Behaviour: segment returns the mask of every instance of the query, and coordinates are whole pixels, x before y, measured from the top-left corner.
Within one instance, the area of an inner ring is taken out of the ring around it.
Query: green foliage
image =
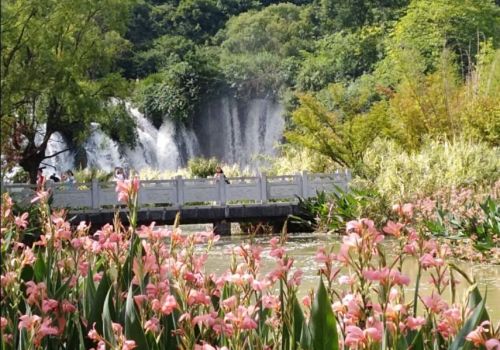
[[[352,97],[344,86],[338,84],[330,86],[325,92],[329,100],[327,104],[320,101],[316,97],[309,95],[299,96],[300,106],[292,114],[293,127],[284,134],[289,141],[315,151],[329,158],[335,163],[358,171],[363,156],[368,147],[376,137],[386,132],[388,122],[386,116],[382,113],[378,113],[378,108],[374,107],[372,113],[361,113],[363,109],[363,100],[359,95]]]
[[[118,102],[107,108],[105,112],[108,115],[102,120],[101,125],[102,130],[114,140],[121,144],[134,148],[137,143],[137,130],[135,121],[128,112],[125,103],[121,102]]]
[[[500,151],[497,147],[493,148],[483,143],[475,143],[461,139],[450,142],[426,141],[419,151],[409,152],[393,141],[378,140],[368,149],[363,160],[366,172],[367,180],[358,180],[359,183],[366,183],[381,195],[386,196],[388,201],[392,203],[405,202],[414,198],[432,194],[443,188],[456,187],[493,182],[497,180],[500,167]]]
[[[497,242],[500,241],[500,206],[499,201],[489,197],[483,202],[479,206],[482,211],[479,215],[470,216],[462,215],[438,206],[435,213],[435,218],[424,221],[426,228],[435,236],[442,236],[454,239],[464,239],[462,238],[472,239],[474,248],[480,251],[486,251],[497,246]],[[472,211],[475,209],[470,205],[466,209]]]
[[[45,157],[45,151],[49,137],[64,126],[77,124],[75,140],[82,140],[89,129],[90,121],[98,121],[106,116],[107,102],[110,97],[118,97],[125,92],[126,86],[120,76],[111,72],[115,56],[126,46],[126,42],[119,34],[124,31],[130,2],[113,0],[103,2],[71,1],[22,1],[2,2],[1,22],[2,44],[2,58],[1,73],[2,77],[1,108],[2,129],[10,142],[2,142],[2,153],[19,157],[19,164],[30,173],[30,180],[34,181],[39,164]],[[44,131],[45,136],[42,142],[35,142],[35,134]]]
[[[328,231],[341,232],[345,231],[346,225],[349,221],[368,216],[373,217],[380,222],[384,221],[387,208],[380,207],[380,199],[374,190],[350,187],[349,189],[345,190],[337,186],[335,191],[330,193],[320,192],[314,197],[305,199],[299,198],[299,206],[304,212],[300,219],[296,218],[302,223],[307,223],[313,227],[315,231],[324,232]],[[373,208],[374,204],[378,206],[378,211]]]
[[[297,78],[297,87],[302,90],[311,90],[316,91],[326,87],[330,83],[351,80],[360,76],[364,73],[370,72],[374,63],[379,59],[380,51],[379,43],[384,32],[381,27],[364,27],[363,29],[353,33],[344,31],[328,35],[317,41],[315,49],[310,52],[306,52],[304,59],[301,63],[301,69],[298,73]]]
[[[301,346],[306,350],[338,350],[339,346],[336,320],[331,307],[331,303],[324,285],[322,279],[320,279],[320,283],[313,302],[310,319],[308,323],[303,326],[301,341]]]
[[[74,171],[74,175],[76,183],[88,183],[92,181],[92,179],[96,179],[100,182],[109,182],[113,177],[113,172],[107,172],[100,169],[94,168],[84,168],[86,169]]]
[[[174,120],[186,120],[195,110],[200,91],[199,82],[199,77],[194,67],[188,63],[183,61],[172,65],[167,70],[150,76],[140,83],[136,95],[136,100],[146,116],[152,121],[155,126],[159,127],[165,118],[170,118]]]
[[[298,66],[293,58],[298,56],[301,50],[309,46],[312,33],[312,29],[300,7],[292,4],[280,4],[270,6],[260,11],[250,11],[229,19],[225,30],[218,36],[221,43],[220,61],[222,71],[228,84],[239,92],[249,96],[270,94],[275,95],[279,89],[288,83]]]
[[[216,169],[218,165],[218,159],[214,158],[207,159],[199,157],[200,158],[193,158],[188,161],[188,168],[191,176],[196,177],[205,178],[214,176]]]
[[[462,66],[467,67],[475,56],[480,42],[486,38],[495,38],[495,45],[499,45],[500,31],[500,8],[490,0],[467,1],[445,0],[424,0],[420,1],[411,1],[405,16],[396,24],[393,35],[388,43],[389,56],[393,59],[397,57],[399,48],[416,50],[423,56],[426,69],[434,69],[439,63],[439,58],[444,47],[449,48],[460,55]]]

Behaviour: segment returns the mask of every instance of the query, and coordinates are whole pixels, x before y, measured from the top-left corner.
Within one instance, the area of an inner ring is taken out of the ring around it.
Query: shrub
[[[214,176],[216,169],[217,165],[219,164],[217,159],[212,157],[208,159],[199,157],[193,158],[188,161],[188,165],[189,173],[194,177],[198,177],[203,178],[210,177]]]
[[[364,158],[365,168],[367,179],[358,178],[354,180],[355,184],[375,189],[381,196],[385,196],[392,203],[402,202],[427,196],[445,188],[478,185],[497,181],[500,169],[500,149],[496,147],[490,147],[482,143],[475,143],[460,139],[453,141],[440,142],[436,141],[428,141],[418,151],[408,152],[400,148],[396,142],[384,140],[377,140],[367,152]]]

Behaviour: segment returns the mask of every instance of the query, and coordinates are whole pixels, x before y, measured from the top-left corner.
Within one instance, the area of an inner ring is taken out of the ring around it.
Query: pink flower
[[[207,295],[202,291],[191,289],[189,293],[187,303],[188,301],[188,305],[198,304],[203,305],[210,305],[211,301],[209,296]]]
[[[359,346],[366,342],[366,338],[364,333],[362,329],[356,326],[347,326],[346,329],[345,345],[349,347],[350,348],[357,348],[362,346]]]
[[[24,229],[27,227],[28,223],[27,219],[28,219],[29,214],[26,212],[20,216],[16,216],[15,219],[15,225],[19,228]]]
[[[58,304],[57,300],[52,299],[42,300],[42,311],[45,313],[47,313],[57,308]]]
[[[138,176],[134,176],[133,180],[132,181],[132,185],[131,187],[135,194],[136,193],[139,191],[140,185],[140,181]]]
[[[406,326],[411,330],[418,330],[421,326],[425,325],[426,321],[424,317],[418,316],[416,318],[409,316],[406,321]]]
[[[145,323],[144,328],[146,331],[147,332],[157,333],[159,330],[159,321],[158,319],[153,317]]]
[[[49,196],[49,192],[41,190],[39,191],[37,191],[35,196],[31,201],[31,203],[34,203],[38,201],[42,202],[46,202]]]
[[[62,303],[62,310],[67,313],[71,313],[76,311],[76,307],[73,304],[66,300],[63,300]]]
[[[137,347],[135,341],[131,340],[125,340],[123,343],[122,350],[132,350]]]
[[[271,309],[275,309],[278,310],[280,305],[280,304],[278,296],[272,295],[266,295],[262,298],[262,302],[263,308]]]
[[[57,335],[59,332],[57,327],[55,327],[51,326],[52,321],[48,318],[44,319],[40,328],[39,331],[38,331],[42,338],[48,335]]]
[[[257,323],[252,318],[248,316],[244,316],[243,321],[241,325],[241,329],[246,330],[256,329],[257,327]]]
[[[491,338],[485,342],[485,346],[487,350],[500,350],[500,341],[499,339]]]
[[[401,230],[404,226],[403,224],[399,223],[395,223],[392,221],[388,221],[388,222],[386,225],[383,229],[384,232],[388,234],[393,235],[398,238],[399,237],[401,236]]]
[[[310,308],[311,306],[311,297],[308,295],[307,295],[302,298],[302,303],[306,308]]]
[[[431,311],[437,314],[438,314],[447,307],[447,305],[440,295],[436,294],[434,292],[429,296],[421,298],[423,302],[426,307]]]
[[[161,310],[163,314],[167,315],[171,314],[174,309],[177,308],[177,304],[176,300],[172,295],[168,295],[165,300],[161,306]]]
[[[474,346],[479,347],[479,346],[484,344],[485,343],[485,339],[483,337],[483,328],[480,326],[473,331],[469,333],[466,337],[466,339],[474,344]]]
[[[29,331],[35,327],[41,320],[41,317],[37,315],[23,315],[19,317],[20,321],[17,328],[21,329],[26,329]]]
[[[1,330],[5,329],[8,323],[8,320],[6,318],[2,317],[0,317],[0,329],[3,329]]]
[[[130,197],[129,190],[129,181],[127,180],[123,180],[121,181],[117,181],[116,187],[115,190],[118,194],[118,201],[120,202],[127,203],[129,200],[129,195]]]
[[[430,267],[442,266],[444,264],[444,260],[440,258],[434,258],[431,254],[427,253],[426,253],[419,259],[421,266],[425,269],[429,268]]]
[[[225,310],[229,310],[233,309],[236,305],[237,301],[236,296],[235,297],[234,295],[230,297],[222,301],[221,300],[221,305]]]

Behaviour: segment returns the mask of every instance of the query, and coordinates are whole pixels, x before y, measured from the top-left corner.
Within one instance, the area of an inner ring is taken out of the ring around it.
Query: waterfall
[[[74,154],[70,151],[63,151],[68,149],[68,146],[63,136],[58,132],[56,132],[51,135],[45,151],[45,155],[50,158],[43,160],[41,166],[47,168],[43,173],[49,176],[55,173],[59,175],[69,169],[73,169],[74,165]],[[45,136],[46,124],[41,124],[37,129],[35,137],[35,143],[37,146],[41,144]],[[58,153],[63,152],[53,157],[51,156]]]
[[[127,103],[127,111],[135,121],[137,126],[137,144],[134,149],[117,143],[105,134],[98,123],[92,123],[90,135],[83,145],[87,156],[87,167],[93,167],[111,172],[116,166],[126,166],[138,170],[145,168],[160,170],[175,170],[186,165],[188,160],[194,157],[215,157],[225,163],[249,166],[255,169],[259,163],[255,156],[274,155],[274,145],[281,139],[284,128],[283,107],[277,102],[265,99],[255,99],[248,101],[239,101],[231,97],[223,97],[208,102],[200,108],[201,112],[193,118],[191,125],[186,125],[166,119],[158,130],[149,120],[135,108]],[[67,152],[49,161],[61,171],[72,168],[74,164],[74,155]],[[52,154],[67,147],[61,134],[55,133],[48,144],[47,155]]]
[[[91,123],[91,134],[84,144],[87,156],[87,167],[90,167],[100,169],[109,172],[122,163],[122,158],[119,149],[119,145],[105,134],[101,129],[99,124],[95,123]]]
[[[162,125],[158,133],[157,145],[156,150],[158,158],[158,168],[162,170],[176,170],[178,166],[179,162],[179,151],[177,145],[175,141],[175,126],[173,122],[167,119]]]
[[[265,99],[255,99],[244,102],[238,101],[233,98],[227,97],[207,103],[200,116],[196,116],[195,132],[198,136],[201,152],[206,157],[214,156],[227,163],[236,163],[242,166],[258,167],[259,162],[255,157],[265,155],[270,156],[274,155],[274,146],[281,138],[285,124],[283,116],[284,112],[283,108],[279,103]]]

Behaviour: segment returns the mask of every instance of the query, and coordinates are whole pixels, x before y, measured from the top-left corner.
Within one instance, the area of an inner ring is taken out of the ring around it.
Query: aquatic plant
[[[275,262],[273,269],[265,274],[261,271],[263,247],[252,243],[243,243],[229,251],[230,262],[227,270],[220,275],[206,271],[205,266],[210,250],[219,238],[212,231],[184,235],[176,224],[171,230],[154,225],[136,227],[137,200],[140,183],[135,179],[116,183],[119,201],[127,205],[130,225],[126,228],[117,218],[91,235],[89,226],[83,221],[73,228],[66,219],[64,210],[52,210],[47,203],[48,193],[41,189],[32,201],[37,202],[40,237],[30,248],[19,241],[33,214],[13,215],[13,203],[8,194],[3,194],[1,213],[2,294],[0,323],[3,349],[201,349],[401,349],[459,348],[485,347],[489,350],[499,346],[499,330],[490,323],[483,299],[474,281],[448,260],[450,249],[413,228],[414,208],[411,204],[397,205],[393,208],[398,220],[390,221],[381,231],[367,218],[346,223],[346,235],[338,253],[331,247],[322,247],[315,256],[319,264],[319,287],[299,302],[296,294],[301,283],[302,271],[294,267],[294,259],[287,253],[286,232],[270,239],[270,255]],[[403,274],[402,265],[407,258],[417,263],[419,273],[415,282]],[[458,281],[472,285],[464,301],[460,303],[454,287]],[[387,236],[394,236],[396,256],[390,260],[382,244]],[[423,270],[430,274],[432,282],[431,291],[422,292],[420,287]],[[446,290],[452,291],[450,304],[443,297]],[[413,294],[405,290],[410,283],[415,286]]]

